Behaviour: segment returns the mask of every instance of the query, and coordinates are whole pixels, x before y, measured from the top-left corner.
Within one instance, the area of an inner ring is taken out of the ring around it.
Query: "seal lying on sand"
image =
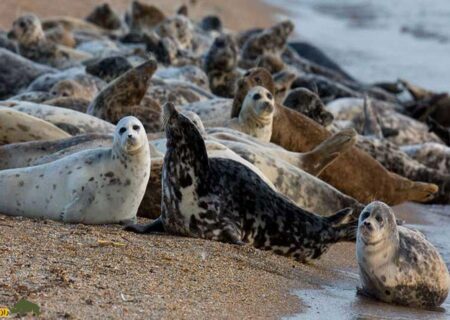
[[[389,172],[369,155],[353,147],[350,152],[344,154],[331,165],[321,174],[321,178],[341,191],[363,203],[367,203],[377,198],[389,204],[397,204],[407,201],[429,201],[438,190],[436,185],[424,183],[414,182]],[[317,123],[298,112],[285,107],[279,104],[275,104],[275,111],[271,141],[291,151],[300,152],[308,151],[330,136],[329,132]],[[274,87],[272,76],[265,69],[255,68],[248,71],[244,77],[238,82],[238,87],[231,114],[232,119],[238,116],[245,96],[251,88],[258,85],[264,87],[273,93]]]
[[[419,231],[411,230],[405,227],[397,226],[394,214],[388,206],[380,202],[373,202],[364,209],[360,216],[357,237],[357,247],[356,251],[362,287],[359,291],[365,295],[371,296],[386,302],[418,307],[435,307],[441,305],[448,295],[450,279],[446,265],[436,248],[430,243],[425,238]]]
[[[50,219],[73,223],[97,224],[116,223],[134,220],[140,203],[143,197],[150,173],[150,157],[147,137],[144,129],[139,120],[133,117],[126,117],[118,123],[114,136],[114,142],[112,148],[105,148],[93,149],[77,153],[53,162],[38,166],[0,171],[0,186],[3,191],[0,195],[0,212],[8,215]]]
[[[404,152],[410,157],[421,163],[426,166],[437,170],[441,173],[446,174],[450,174],[450,147],[436,143],[430,143],[414,145],[402,146],[399,148]]]
[[[208,159],[204,142],[200,133],[192,122],[176,111],[173,104],[168,103],[164,107],[164,118],[168,149],[164,160],[162,214],[156,222],[147,226],[131,225],[126,229],[141,232],[148,232],[159,227],[170,233],[221,241],[236,244],[249,243],[258,248],[293,257],[301,262],[320,257],[332,243],[340,242],[354,239],[355,223],[348,223],[351,218],[351,210],[345,209],[332,216],[324,218],[303,210],[284,197],[274,191],[252,171],[235,161],[217,158]]]
[[[71,135],[50,123],[22,112],[8,108],[0,106],[0,144],[5,144],[38,140],[53,140],[67,138]]]

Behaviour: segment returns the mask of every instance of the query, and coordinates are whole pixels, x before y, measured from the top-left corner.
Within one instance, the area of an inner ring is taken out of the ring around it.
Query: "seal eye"
[[[133,130],[138,131],[139,131],[140,127],[139,125],[134,125],[133,128]]]
[[[19,23],[19,27],[23,29],[27,28],[26,27],[26,25],[24,21],[22,21]]]
[[[377,215],[375,219],[376,219],[376,221],[380,224],[382,224],[383,220],[381,216],[379,215]]]
[[[270,93],[268,93],[267,96],[268,99],[272,100],[273,98],[272,94]]]
[[[219,40],[217,40],[216,45],[218,48],[223,48],[225,45],[225,41],[221,39]]]
[[[125,129],[127,128],[123,127],[119,130],[119,134],[121,135],[127,130]]]
[[[366,211],[364,211],[361,215],[361,221],[364,221],[370,214],[370,212]]]
[[[258,93],[257,93],[253,96],[253,100],[257,100],[261,99],[261,95]]]

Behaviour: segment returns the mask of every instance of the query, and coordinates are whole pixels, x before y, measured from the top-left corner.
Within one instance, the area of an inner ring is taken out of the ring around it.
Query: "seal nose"
[[[365,221],[364,224],[364,225],[368,230],[372,230],[373,228],[372,229],[372,225],[369,221]]]

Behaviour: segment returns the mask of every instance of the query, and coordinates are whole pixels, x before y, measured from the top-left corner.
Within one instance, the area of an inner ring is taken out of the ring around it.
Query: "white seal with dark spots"
[[[429,308],[436,307],[442,304],[448,295],[449,287],[449,276],[447,268],[437,249],[418,231],[409,229],[401,226],[397,226],[395,217],[391,209],[385,204],[381,202],[373,202],[366,207],[360,215],[358,228],[356,253],[358,262],[362,288],[358,291],[363,294],[370,296],[386,302],[410,306]]]
[[[271,250],[278,254],[292,257],[300,261],[306,261],[318,258],[335,242],[354,240],[356,223],[352,221],[352,210],[345,209],[329,217],[322,217],[297,207],[294,203],[275,191],[250,169],[238,162],[228,159],[208,157],[204,140],[196,127],[188,118],[177,112],[173,104],[167,103],[164,107],[164,121],[167,138],[167,151],[165,155],[162,179],[162,212],[161,217],[148,226],[133,225],[126,228],[138,232],[146,232],[164,229],[168,233],[238,244],[248,243],[263,250]]]
[[[50,219],[73,223],[97,224],[118,223],[135,219],[139,205],[142,200],[148,182],[150,171],[150,156],[148,142],[145,131],[140,121],[133,117],[126,117],[119,122],[116,129],[112,148],[97,148],[76,153],[53,162],[36,166],[0,171],[0,212],[8,215]]]

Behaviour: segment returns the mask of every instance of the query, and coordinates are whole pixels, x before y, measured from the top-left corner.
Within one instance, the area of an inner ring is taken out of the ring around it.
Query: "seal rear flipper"
[[[439,187],[436,185],[431,183],[419,182],[412,181],[405,178],[399,181],[399,186],[394,190],[399,193],[404,193],[403,200],[404,201],[427,202],[433,199],[439,190]],[[391,173],[392,175],[397,176],[397,175]]]
[[[317,176],[342,154],[352,147],[356,142],[356,138],[357,132],[353,129],[346,129],[337,133],[331,137],[325,140],[309,152],[305,153],[300,156],[300,162],[299,167],[305,171],[315,176]]]
[[[160,217],[148,224],[143,225],[137,224],[130,224],[125,226],[123,230],[142,234],[151,233],[165,233],[165,231],[164,226]]]

